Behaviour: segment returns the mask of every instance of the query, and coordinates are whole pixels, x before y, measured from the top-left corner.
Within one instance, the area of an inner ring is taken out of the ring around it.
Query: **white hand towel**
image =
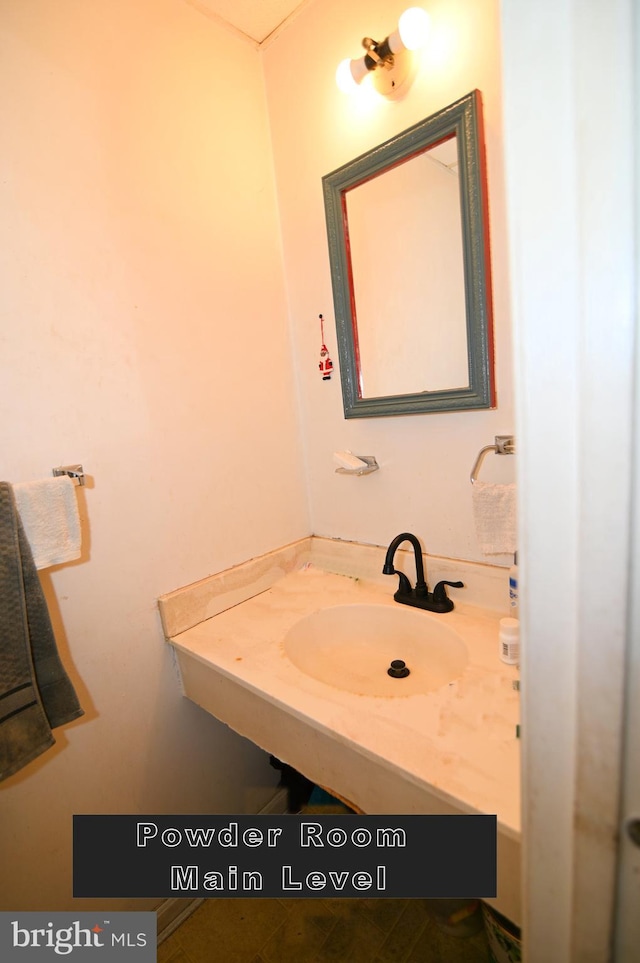
[[[502,484],[476,481],[472,487],[472,500],[476,531],[482,552],[486,555],[513,554],[517,548],[517,527],[516,488],[515,484]]]
[[[40,569],[78,559],[81,553],[81,535],[79,515],[74,483],[69,476],[59,476],[47,479],[15,484],[13,488],[17,507],[33,556],[36,568]]]

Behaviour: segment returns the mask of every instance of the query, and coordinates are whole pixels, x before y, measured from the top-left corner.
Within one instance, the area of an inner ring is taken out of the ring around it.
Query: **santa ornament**
[[[333,367],[333,363],[330,358],[329,353],[324,340],[324,321],[323,316],[321,313],[319,316],[321,331],[321,346],[319,368],[321,374],[322,380],[330,380]]]

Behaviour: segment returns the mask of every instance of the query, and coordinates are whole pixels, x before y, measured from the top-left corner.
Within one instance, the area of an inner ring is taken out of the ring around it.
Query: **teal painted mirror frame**
[[[491,408],[495,406],[492,309],[487,184],[485,162],[481,95],[477,90],[322,178],[345,419],[354,418]],[[357,315],[350,257],[346,201],[348,191],[453,136],[457,138],[459,174],[469,385],[449,389],[375,397],[363,397],[358,345]]]

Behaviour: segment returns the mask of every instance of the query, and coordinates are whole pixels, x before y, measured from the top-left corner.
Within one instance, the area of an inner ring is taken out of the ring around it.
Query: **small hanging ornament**
[[[322,380],[330,380],[333,367],[333,363],[329,357],[329,353],[324,340],[324,321],[323,316],[321,313],[319,316],[321,331],[321,346],[319,368],[322,378]]]

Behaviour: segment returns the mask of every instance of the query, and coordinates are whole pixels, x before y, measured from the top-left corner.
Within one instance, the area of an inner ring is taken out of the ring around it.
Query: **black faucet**
[[[393,539],[388,547],[383,568],[383,575],[399,575],[399,586],[393,597],[397,602],[439,613],[450,612],[454,606],[453,601],[447,596],[446,589],[447,585],[458,588],[464,586],[462,582],[440,581],[435,587],[433,593],[429,592],[424,576],[421,545],[416,536],[411,533],[401,533]],[[393,562],[396,551],[403,541],[408,541],[413,545],[416,569],[416,587],[412,590],[410,582],[405,574],[395,569]]]

